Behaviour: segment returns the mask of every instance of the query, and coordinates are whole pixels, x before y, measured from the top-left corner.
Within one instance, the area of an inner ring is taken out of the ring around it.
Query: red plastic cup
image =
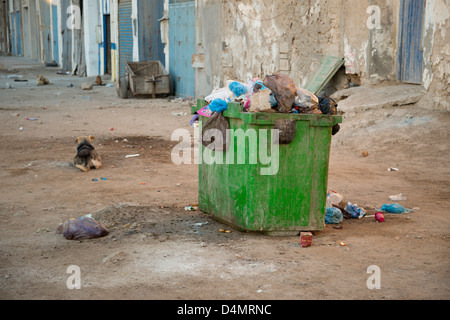
[[[382,212],[376,212],[375,215],[375,219],[380,222],[383,222],[384,220],[384,216]]]

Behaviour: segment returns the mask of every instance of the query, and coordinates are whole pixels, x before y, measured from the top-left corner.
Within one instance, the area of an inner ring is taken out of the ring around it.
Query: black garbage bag
[[[222,151],[227,150],[229,138],[228,135],[229,124],[227,119],[220,113],[214,112],[206,123],[202,126],[202,144],[206,147],[212,150],[218,151]]]
[[[334,99],[330,98],[319,98],[319,108],[323,115],[324,114],[337,115],[337,109],[338,105]],[[338,133],[340,129],[340,128],[339,124],[337,124],[332,127],[332,135],[334,135]]]
[[[87,216],[83,216],[78,218],[72,218],[67,220],[57,228],[58,232],[63,234],[64,237],[69,240],[76,240],[96,238],[102,237],[108,234],[109,232],[106,227],[99,223],[94,219]]]

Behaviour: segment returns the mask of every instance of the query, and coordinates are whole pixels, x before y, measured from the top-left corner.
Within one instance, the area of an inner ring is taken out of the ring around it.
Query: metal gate
[[[52,28],[53,32],[52,35],[53,42],[52,40],[53,50],[53,60],[57,63],[59,63],[59,57],[58,28],[57,8],[57,6],[56,5],[52,5]]]
[[[103,22],[104,28],[104,69],[106,74],[111,74],[111,40],[110,15],[108,14],[103,16],[104,18]]]
[[[125,73],[125,66],[126,62],[133,61],[133,39],[132,16],[132,0],[121,0],[119,3],[119,53],[119,75],[124,77]]]
[[[409,83],[421,84],[423,55],[421,46],[422,38],[422,30],[424,11],[424,0],[402,0],[400,8],[399,42],[397,76],[397,79]]]
[[[194,1],[188,1],[172,0],[169,4],[169,70],[174,86],[174,91],[177,96],[194,96],[195,84],[195,74],[191,62],[192,56],[195,52],[195,6]]]
[[[137,3],[138,7],[139,52],[139,61],[150,61],[159,60],[164,66],[165,62],[164,46],[162,43],[159,19],[164,15],[164,0],[154,0],[152,1],[141,1]]]

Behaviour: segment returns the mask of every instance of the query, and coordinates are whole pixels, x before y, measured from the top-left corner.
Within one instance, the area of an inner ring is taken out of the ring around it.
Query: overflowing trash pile
[[[327,195],[326,201],[325,224],[340,224],[345,219],[359,219],[363,217],[374,217],[377,222],[384,222],[384,214],[401,214],[413,212],[413,209],[409,209],[397,203],[385,204],[375,210],[374,215],[367,215],[367,212],[364,208],[350,202],[343,200],[343,196],[333,191],[329,191]],[[393,196],[388,197],[392,200]],[[406,199],[404,197],[400,200]]]
[[[217,89],[204,98],[208,105],[198,111],[197,114],[202,116],[211,117],[214,112],[221,113],[227,109],[227,104],[231,102],[241,103],[243,106],[243,112],[285,113],[306,114],[322,114],[337,115],[337,104],[332,98],[320,98],[305,89],[296,87],[294,80],[285,75],[279,74],[268,75],[263,79],[255,78],[247,83],[232,80],[228,80],[225,87]],[[339,124],[333,127],[333,135],[339,131]],[[199,116],[195,115],[191,122],[196,121]]]

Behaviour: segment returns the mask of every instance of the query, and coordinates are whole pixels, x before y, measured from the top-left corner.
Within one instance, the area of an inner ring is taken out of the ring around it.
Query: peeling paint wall
[[[397,62],[399,39],[399,13],[401,0],[306,0],[302,1],[284,0],[277,1],[261,0],[231,0],[227,1],[197,0],[197,21],[200,25],[199,38],[201,43],[197,44],[197,54],[205,55],[194,59],[202,59],[203,72],[196,72],[199,79],[196,84],[211,89],[223,86],[226,80],[236,80],[245,81],[277,72],[286,74],[292,77],[298,86],[305,86],[309,78],[319,67],[322,56],[327,55],[340,56],[345,59],[345,64],[327,88],[327,95],[352,83],[367,85],[375,85],[384,81],[397,82]],[[450,43],[448,27],[450,0],[425,0],[425,20],[422,40],[424,57],[423,70],[423,86],[433,94],[448,96]],[[221,14],[220,20],[210,9],[220,10]],[[217,24],[208,23],[207,17],[212,17]],[[449,102],[435,102],[443,108]],[[201,89],[195,92],[205,94]]]
[[[450,0],[427,0],[426,5],[424,26],[423,35],[423,53],[424,59],[422,79],[423,85],[429,92],[430,96],[429,101],[430,105],[428,107],[439,110],[450,111],[450,31],[449,27],[450,17]]]

